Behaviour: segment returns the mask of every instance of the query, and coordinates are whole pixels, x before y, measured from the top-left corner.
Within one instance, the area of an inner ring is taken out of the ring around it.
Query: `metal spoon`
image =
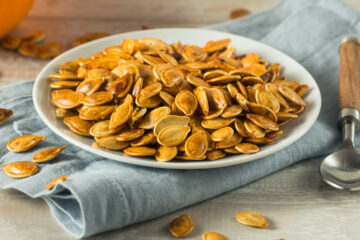
[[[344,38],[340,46],[340,64],[339,87],[339,115],[343,136],[343,143],[339,149],[339,150],[326,157],[322,162],[320,166],[320,171],[325,182],[334,187],[340,189],[344,189],[352,191],[360,190],[360,154],[354,149],[354,139],[355,133],[360,127],[360,50],[360,38],[349,37],[350,38]]]

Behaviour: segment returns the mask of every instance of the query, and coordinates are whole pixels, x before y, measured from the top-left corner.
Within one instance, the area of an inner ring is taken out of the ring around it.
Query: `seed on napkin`
[[[236,219],[239,222],[245,225],[250,226],[262,228],[267,228],[269,224],[265,217],[259,213],[254,211],[242,211],[237,214]]]
[[[36,164],[32,162],[28,161],[17,161],[19,162],[15,162],[6,164],[5,163],[2,167],[5,173],[9,176],[15,178],[23,178],[34,175],[38,170],[38,168]]]
[[[32,159],[33,161],[38,163],[50,161],[51,160],[58,156],[66,147],[67,146],[59,146],[61,147],[56,147],[43,150],[34,155]]]
[[[13,111],[10,109],[6,109],[0,108],[0,125],[6,122],[11,115],[13,115]]]
[[[51,182],[50,180],[49,184],[44,188],[47,190],[51,190],[57,183],[62,182],[67,180],[67,176],[61,176],[59,177],[54,178]]]
[[[31,135],[22,135],[24,136],[20,136],[16,137],[8,142],[7,147],[8,150],[14,152],[23,152],[33,147],[40,142],[45,140],[46,138],[45,136]]]

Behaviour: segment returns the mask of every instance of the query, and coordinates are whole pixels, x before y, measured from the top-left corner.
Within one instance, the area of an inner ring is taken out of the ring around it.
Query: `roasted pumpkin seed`
[[[55,187],[57,183],[62,182],[67,180],[67,177],[65,176],[59,176],[61,177],[57,177],[50,181],[49,183],[45,188],[46,190],[50,190],[54,188]]]
[[[254,211],[241,211],[243,212],[239,212],[236,216],[236,220],[241,223],[248,226],[258,227],[263,228],[267,228],[269,224],[265,217],[259,213]]]
[[[156,152],[156,150],[152,148],[146,147],[129,147],[124,149],[124,153],[127,155],[132,156],[142,157],[147,156],[154,156]]]
[[[19,162],[15,162],[9,163],[2,165],[2,167],[5,173],[9,176],[15,178],[23,178],[31,176],[35,174],[38,170],[38,168],[36,164],[32,162],[28,161],[17,161]]]
[[[250,143],[238,143],[240,144],[236,144],[235,147],[236,150],[241,153],[250,154],[255,153],[259,151],[259,147],[257,145]]]
[[[202,240],[229,240],[225,235],[215,232],[205,232],[202,236]]]
[[[178,152],[177,147],[173,146],[173,147],[164,146],[160,146],[157,150],[157,152],[155,156],[156,160],[162,162],[166,162],[172,160],[176,156]]]
[[[194,228],[194,224],[192,220],[189,215],[184,214],[179,217],[175,218],[170,224],[169,229],[171,234],[176,237],[184,237],[188,235],[192,232]]]
[[[0,125],[4,123],[13,115],[13,111],[10,109],[6,109],[0,108]]]
[[[22,152],[26,151],[30,149],[40,142],[45,140],[46,138],[45,136],[31,135],[23,135],[14,138],[7,143],[7,148],[9,151],[16,152]]]
[[[57,147],[46,149],[44,150],[39,152],[33,156],[32,161],[38,163],[45,162],[49,161],[53,159],[61,153],[66,147],[67,146],[59,146],[61,147]]]

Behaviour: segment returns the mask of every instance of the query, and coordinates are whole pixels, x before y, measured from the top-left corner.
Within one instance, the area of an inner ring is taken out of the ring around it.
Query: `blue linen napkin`
[[[338,45],[343,36],[352,35],[359,36],[360,18],[358,13],[337,0],[285,0],[270,10],[209,28],[238,34],[258,40],[274,47],[288,54],[306,67],[318,82],[322,92],[323,106],[318,120],[307,134],[295,143],[280,152],[259,160],[235,166],[216,169],[200,170],[171,170],[147,168],[123,164],[93,155],[67,143],[48,129],[35,113],[31,96],[33,80],[0,88],[0,107],[14,109],[14,116],[0,127],[0,164],[22,160],[29,160],[37,152],[48,147],[66,144],[67,148],[58,159],[46,164],[41,164],[39,173],[31,177],[23,179],[12,179],[0,170],[0,188],[15,188],[34,198],[41,197],[47,202],[54,217],[73,237],[80,238],[109,230],[123,227],[130,224],[151,219],[195,203],[208,199],[246,184],[301,160],[326,154],[334,150],[340,141],[340,135],[336,127],[337,111]],[[35,134],[47,136],[47,140],[26,153],[18,154],[7,151],[5,145],[11,139],[22,134]],[[43,190],[49,181],[58,176],[67,175],[69,180],[59,184],[51,191]]]

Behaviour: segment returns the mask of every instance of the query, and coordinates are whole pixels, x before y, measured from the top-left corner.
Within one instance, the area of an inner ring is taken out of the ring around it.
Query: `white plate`
[[[243,163],[265,157],[282,149],[293,143],[307,132],[317,119],[321,106],[321,97],[319,89],[314,79],[301,65],[291,58],[283,53],[275,49],[256,41],[243,37],[231,34],[209,30],[173,28],[174,29],[157,29],[131,32],[115,35],[94,41],[80,46],[70,50],[60,55],[45,66],[36,79],[33,91],[33,99],[36,110],[41,118],[51,130],[69,142],[83,149],[103,157],[126,163],[150,167],[178,169],[190,169],[213,168],[228,166]],[[309,86],[308,92],[304,99],[307,104],[306,108],[300,115],[298,119],[292,121],[283,128],[284,134],[279,137],[276,143],[261,147],[261,151],[255,154],[247,155],[229,155],[228,157],[214,161],[189,161],[181,162],[177,161],[163,162],[158,162],[152,158],[145,158],[129,157],[120,152],[106,150],[94,148],[91,145],[94,140],[90,138],[80,136],[72,132],[63,124],[62,120],[57,119],[55,115],[55,108],[50,102],[50,91],[48,75],[57,72],[59,64],[82,57],[88,57],[95,53],[100,51],[106,47],[113,45],[119,45],[123,39],[129,38],[138,39],[143,37],[153,37],[161,39],[168,43],[172,43],[179,40],[185,44],[192,44],[203,46],[207,41],[228,38],[232,40],[231,45],[236,47],[237,53],[243,53],[256,52],[267,61],[280,63],[283,68],[283,73],[289,80],[298,81]]]

